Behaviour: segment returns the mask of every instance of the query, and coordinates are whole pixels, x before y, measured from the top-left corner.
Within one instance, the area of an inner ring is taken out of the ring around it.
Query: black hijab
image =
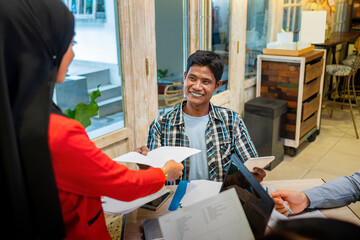
[[[60,0],[0,0],[0,108],[2,113],[0,119],[0,172],[3,214],[6,218],[4,229],[11,234],[13,239],[23,237],[27,239],[40,238],[47,238],[56,239],[63,238],[65,234],[61,211],[48,144],[48,127],[52,95],[57,73],[61,60],[68,48],[74,35],[74,18],[72,14]],[[6,236],[5,231],[1,235]]]

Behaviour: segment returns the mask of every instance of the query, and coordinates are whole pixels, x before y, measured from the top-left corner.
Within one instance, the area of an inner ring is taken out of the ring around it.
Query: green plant
[[[81,123],[84,128],[88,127],[91,123],[91,117],[98,115],[98,111],[99,107],[95,99],[101,96],[101,92],[100,92],[99,88],[101,84],[97,85],[97,90],[94,91],[90,93],[90,96],[91,100],[89,104],[82,103],[78,103],[75,107],[74,110],[68,109],[64,111],[64,115],[65,114],[70,118],[74,119]]]
[[[158,69],[157,72],[157,79],[163,78],[167,76],[168,70],[167,69],[161,70],[163,69]]]

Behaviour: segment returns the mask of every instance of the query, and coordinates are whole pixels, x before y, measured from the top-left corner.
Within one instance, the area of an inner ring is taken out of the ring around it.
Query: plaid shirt
[[[231,110],[216,106],[210,103],[209,112],[209,121],[206,128],[205,135],[205,141],[206,145],[209,175],[209,179],[215,181],[223,181],[223,177],[230,166],[230,160],[233,153],[237,155],[242,162],[234,162],[235,166],[241,164],[252,157],[257,157],[257,153],[248,133],[245,125],[239,114]],[[183,103],[164,115],[160,116],[151,123],[147,140],[147,145],[150,150],[163,146],[176,146],[189,147],[189,140],[185,133],[184,127],[185,127],[182,108],[186,103],[186,99]],[[183,161],[184,167],[184,173],[180,180],[189,180],[189,172],[190,166],[189,157]],[[174,184],[174,182],[167,184]]]

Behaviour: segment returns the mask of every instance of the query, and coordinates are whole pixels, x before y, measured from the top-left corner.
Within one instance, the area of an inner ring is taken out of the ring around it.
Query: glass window
[[[333,29],[331,29],[335,32],[341,32],[345,31],[345,27],[346,11],[348,3],[348,0],[338,0],[335,5],[335,9],[336,9],[334,18]]]
[[[118,38],[118,31],[116,7],[116,0],[104,0],[102,5],[96,9],[102,8],[101,11],[106,14],[106,21],[91,21],[75,18],[75,35],[74,39],[76,43],[73,48],[75,57],[68,70],[67,76],[64,82],[56,85],[54,97],[54,101],[58,104],[63,111],[67,109],[74,109],[78,103],[90,104],[90,93],[96,90],[98,85],[102,96],[95,100],[99,106],[99,112],[97,116],[91,118],[91,125],[85,128],[90,138],[94,138],[118,129],[124,127],[124,121],[122,91],[120,62]],[[81,1],[65,1],[68,5],[69,9],[73,9],[72,2],[81,3]],[[83,3],[95,3],[95,1],[83,1]]]
[[[246,44],[246,59],[245,74],[245,78],[251,78],[256,76],[257,62],[257,55],[262,54],[262,49],[266,47],[267,40],[268,20],[268,0],[249,0],[247,7],[247,21]]]
[[[290,3],[288,0],[284,0],[283,9],[283,22],[282,27],[284,30],[291,31],[294,33],[294,40],[292,41],[296,42],[299,41],[299,35],[301,19],[301,9],[302,5],[301,1],[296,1],[292,0]]]
[[[109,1],[107,0],[62,0],[69,8],[73,13],[75,17],[75,18],[84,19],[105,19],[106,15],[105,14],[105,1]]]
[[[230,0],[212,0],[212,13],[211,11],[212,19],[212,23],[211,50],[218,54],[223,58],[224,64],[224,72],[221,79],[222,81],[222,85],[217,93],[224,91],[228,88],[229,64],[229,54],[230,32]]]
[[[156,41],[157,72],[158,94],[159,115],[168,111],[181,102],[184,96],[183,91],[183,76],[186,65],[185,63],[188,56],[187,38],[188,34],[187,20],[188,12],[188,5],[187,1],[171,0],[155,0],[155,19]]]

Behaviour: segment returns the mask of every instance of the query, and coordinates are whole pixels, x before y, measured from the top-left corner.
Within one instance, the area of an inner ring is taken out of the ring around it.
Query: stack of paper
[[[281,213],[274,209],[272,212],[268,225],[270,228],[274,228],[276,224],[277,221],[284,220],[288,220],[300,218],[327,218],[320,212],[322,211],[317,210],[309,212],[305,212],[300,214],[294,215],[288,217],[282,214]]]
[[[114,161],[121,162],[129,162],[147,165],[154,167],[163,167],[166,162],[170,160],[173,160],[179,163],[190,156],[195,154],[201,152],[201,150],[185,147],[171,147],[165,146],[167,147],[161,147],[148,152],[147,156],[141,154],[136,152],[130,152],[113,159]]]
[[[103,197],[102,200],[102,206],[105,213],[113,215],[121,214],[125,214],[134,210],[151,201],[161,196],[167,192],[171,191],[168,188],[167,190],[165,186],[157,192],[151,195],[141,198],[129,202],[121,201],[108,197]]]
[[[201,201],[205,199],[213,197],[219,194],[222,184],[222,182],[218,182],[206,180],[192,180],[187,185],[186,193],[185,194],[180,203],[182,207],[187,207],[191,205]]]
[[[230,189],[215,196],[192,205],[186,208],[182,208],[160,217],[159,222],[164,239],[172,239],[176,240],[185,239],[198,239],[205,240],[226,239],[230,240],[234,239],[250,240],[254,239],[249,223],[236,193],[234,189]]]

